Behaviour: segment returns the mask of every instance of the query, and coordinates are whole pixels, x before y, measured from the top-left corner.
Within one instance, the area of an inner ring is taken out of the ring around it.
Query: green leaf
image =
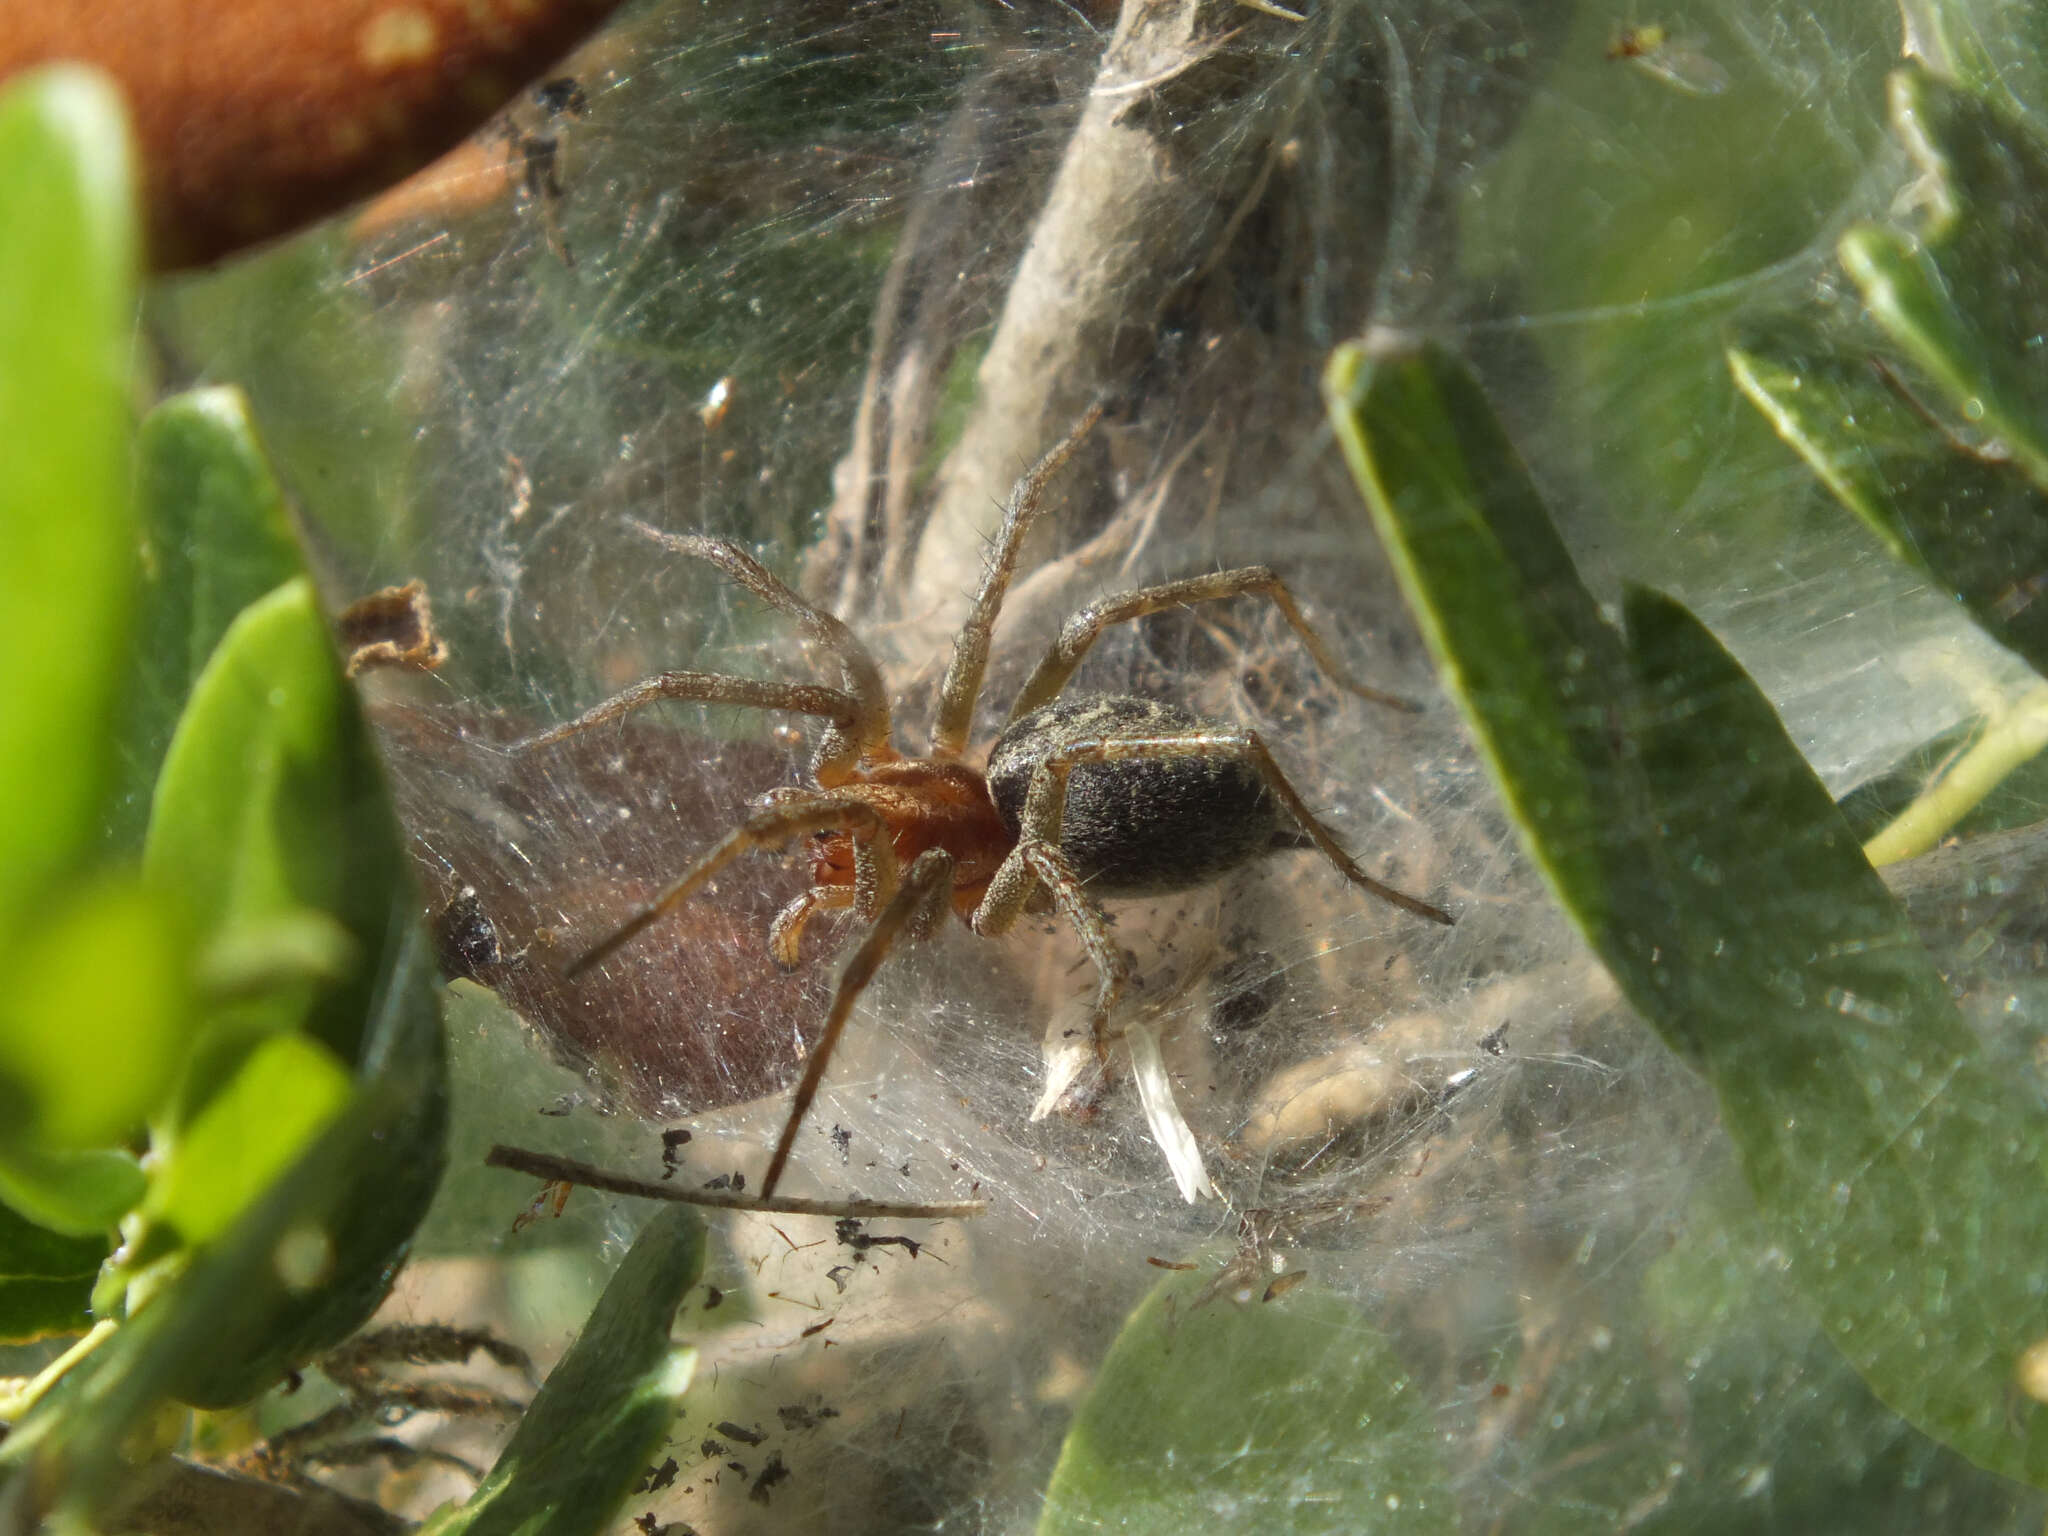
[[[1835,495],[1873,530],[1897,558],[1916,567],[1959,600],[1985,631],[2048,674],[2048,602],[2039,588],[2048,582],[2048,497],[2015,465],[1962,451],[1882,382],[1868,359],[1845,355],[1816,338],[1801,338],[1782,322],[1769,331],[1758,329],[1727,353],[1737,383]]]
[[[220,1338],[221,1348],[184,1351],[166,1392],[201,1407],[226,1407],[246,1401],[291,1369],[342,1341],[368,1318],[384,1296],[443,1175],[448,1104],[438,969],[413,911],[392,914],[394,939],[384,956],[365,1043],[364,1078],[353,1102],[288,1173],[249,1207],[219,1243],[242,1255],[241,1289],[235,1296],[186,1277],[144,1312],[172,1306],[181,1320],[177,1327]],[[277,1245],[289,1238],[299,1258],[287,1274],[275,1260]],[[290,1211],[291,1190],[308,1205],[302,1220]],[[209,1183],[193,1199],[222,1193]],[[273,1211],[283,1226],[264,1226]],[[312,1042],[285,1036],[303,1050]]]
[[[85,1332],[92,1322],[89,1306],[91,1275],[73,1279],[46,1280],[28,1279],[0,1279],[0,1342],[19,1344],[54,1336]]]
[[[215,647],[242,610],[305,569],[282,493],[259,443],[240,389],[217,387],[191,391],[161,403],[144,418],[136,442],[144,566],[135,665],[120,726],[120,783],[113,818],[116,846],[139,846],[149,812],[152,788],[181,709]]]
[[[237,615],[201,675],[165,758],[146,846],[145,869],[152,881],[179,900],[204,949],[231,943],[241,972],[274,972],[280,984],[230,1010],[235,1025],[246,1030],[307,1027],[344,1062],[356,1061],[373,976],[361,969],[341,985],[319,986],[302,966],[305,913],[326,913],[339,920],[362,956],[375,956],[387,941],[394,892],[409,889],[399,834],[384,791],[382,772],[341,672],[309,582],[296,578]],[[249,941],[268,932],[281,946],[276,954],[250,953]]]
[[[131,622],[134,540],[129,504],[128,442],[137,255],[132,200],[132,170],[124,114],[112,86],[90,71],[61,67],[20,75],[0,96],[0,208],[13,211],[0,219],[0,443],[6,444],[0,496],[0,654],[7,658],[6,708],[0,710],[0,934],[11,935],[52,884],[98,847],[102,798],[110,783],[112,726]]]
[[[2026,1088],[1989,1066],[1836,808],[1741,668],[1674,602],[1640,591],[1629,596],[1629,671],[1600,667],[1601,699],[1587,699],[1585,641],[1602,625],[1591,596],[1527,522],[1547,524],[1476,388],[1436,351],[1371,357],[1349,348],[1334,359],[1327,383],[1339,432],[1410,600],[1527,841],[1565,906],[1649,1022],[1688,1045],[1709,1079],[1766,1225],[1822,1326],[1884,1402],[1982,1466],[2012,1476],[2048,1482],[2048,1417],[2011,1413],[2013,1374],[2027,1348],[2048,1333],[2048,1137]],[[1592,783],[1612,793],[1597,858],[1554,842],[1593,833],[1587,822],[1531,812],[1555,792]],[[1590,711],[1609,721],[1609,735],[1532,727]],[[1513,665],[1519,696],[1498,686],[1500,644],[1530,647]],[[1667,894],[1653,905],[1617,899],[1653,886]]]
[[[384,1296],[441,1173],[446,1097],[434,964],[417,923],[397,929],[382,972],[367,1045],[368,1074],[344,1115],[216,1243],[198,1250],[169,1286],[64,1378],[0,1441],[0,1474],[27,1529],[58,1504],[81,1518],[121,1496],[132,1433],[168,1398],[216,1408],[244,1402],[296,1365],[337,1344],[365,1322]]]
[[[701,1275],[705,1250],[703,1222],[684,1206],[667,1206],[651,1219],[618,1269],[574,1345],[545,1382],[498,1461],[465,1506],[427,1524],[427,1536],[483,1536],[517,1532],[524,1536],[576,1536],[608,1530],[667,1434],[695,1368],[696,1353],[670,1343],[670,1330],[681,1300]]]
[[[1694,1052],[1683,1013],[1664,1004],[1675,981],[1658,941],[1675,926],[1664,869],[1643,853],[1639,831],[1650,815],[1646,786],[1631,761],[1620,710],[1630,684],[1618,637],[1590,601],[1522,463],[1469,374],[1436,349],[1375,358],[1347,347],[1334,356],[1325,383],[1337,435],[1447,686],[1473,724],[1476,741],[1536,863],[1638,1009],[1682,1055]]]
[[[163,1101],[182,1062],[188,1029],[190,981],[182,937],[157,894],[123,878],[102,880],[65,894],[48,916],[25,929],[9,961],[9,986],[0,996],[0,1100],[9,1110],[0,1120],[0,1145],[60,1150],[111,1144],[139,1130],[146,1116]]]
[[[1920,196],[1931,209],[1923,237],[1917,240],[1878,225],[1860,225],[1843,235],[1838,254],[1876,320],[1935,382],[1962,424],[1997,441],[2041,488],[2048,491],[2048,383],[2039,366],[2039,338],[2048,333],[2048,154],[2025,127],[1971,93],[1944,84],[1922,70],[1905,69],[1890,77],[1893,127],[1923,172]]]
[[[1353,1302],[1304,1288],[1268,1305],[1197,1304],[1208,1277],[1179,1275],[1155,1288],[1121,1329],[1069,1431],[1047,1491],[1039,1536],[1108,1530],[1169,1536],[1224,1529],[1280,1533],[1455,1530],[1456,1512],[1425,1395],[1408,1377],[1388,1338],[1370,1326]]]
[[[0,1280],[91,1278],[106,1255],[107,1244],[103,1236],[81,1237],[62,1234],[37,1225],[5,1207],[0,1207]]]
[[[80,1237],[63,1235],[32,1223],[6,1207],[0,1205],[0,1342],[19,1343],[58,1333],[80,1333],[90,1325],[89,1301],[93,1280],[107,1254],[108,1244],[104,1236]]]
[[[350,1074],[322,1044],[303,1036],[282,1033],[265,1039],[243,1058],[232,1077],[191,1120],[152,1146],[165,1171],[153,1182],[142,1213],[159,1233],[172,1233],[186,1245],[204,1244],[219,1235],[274,1179],[283,1173],[350,1098]]]
[[[146,850],[146,872],[159,889],[175,894],[200,945],[209,1007],[191,1049],[176,1099],[153,1123],[152,1191],[122,1257],[98,1289],[101,1308],[118,1306],[123,1288],[147,1276],[150,1290],[167,1279],[166,1261],[225,1230],[343,1104],[349,1072],[376,1072],[395,1025],[393,1009],[415,1011],[434,1044],[416,1088],[439,1105],[443,1078],[432,977],[404,979],[391,969],[417,946],[417,904],[382,775],[308,582],[295,578],[236,616],[202,672],[165,758]],[[441,1107],[430,1135],[379,1155],[411,1157],[431,1171],[423,1184],[406,1168],[365,1174],[359,1195],[366,1207],[390,1200],[404,1219],[377,1241],[401,1244],[418,1220],[441,1163]],[[213,1375],[192,1390],[212,1401],[237,1400],[306,1347],[295,1325],[270,1346],[212,1362]],[[366,1273],[377,1272],[389,1251],[360,1256]]]
[[[119,1148],[58,1151],[17,1148],[0,1153],[0,1203],[42,1226],[67,1235],[81,1237],[107,1232],[142,1199],[147,1182],[135,1157]]]

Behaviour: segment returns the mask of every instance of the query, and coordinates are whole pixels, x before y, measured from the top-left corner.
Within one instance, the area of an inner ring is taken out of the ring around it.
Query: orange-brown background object
[[[205,262],[297,226],[393,183],[456,143],[596,26],[618,0],[5,0],[0,5],[0,78],[37,63],[66,59],[95,63],[117,78],[130,99],[144,169],[151,261],[159,270]]]

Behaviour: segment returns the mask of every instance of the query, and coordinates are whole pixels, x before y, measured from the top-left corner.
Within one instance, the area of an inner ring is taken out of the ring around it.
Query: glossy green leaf
[[[1052,1477],[1038,1529],[1042,1536],[1108,1530],[1173,1536],[1227,1529],[1277,1533],[1450,1531],[1458,1525],[1428,1406],[1386,1336],[1374,1329],[1353,1302],[1307,1287],[1264,1305],[1196,1304],[1211,1281],[1200,1273],[1176,1277],[1155,1288],[1121,1329],[1070,1429]]]
[[[183,937],[157,894],[128,879],[113,879],[74,889],[18,938],[9,962],[10,976],[0,1007],[0,1145],[63,1150],[111,1144],[134,1133],[167,1095],[187,1044],[190,981]]]
[[[112,725],[132,620],[134,539],[129,501],[128,440],[137,253],[132,202],[132,169],[124,115],[113,88],[98,75],[66,67],[23,74],[0,92],[0,229],[0,443],[5,443],[0,491],[0,653],[7,657],[6,708],[0,710],[0,934],[11,934],[48,888],[98,846],[102,798],[110,784]]]
[[[407,889],[402,850],[378,763],[340,669],[310,584],[302,579],[286,583],[236,617],[197,682],[166,756],[156,793],[145,858],[146,874],[180,901],[204,949],[231,938],[242,972],[274,970],[281,985],[235,1007],[232,1019],[242,1029],[307,1027],[343,1061],[355,1062],[373,977],[365,968],[339,986],[287,978],[302,974],[303,915],[323,912],[340,921],[362,956],[375,956],[387,941],[394,892]],[[269,931],[284,948],[272,957],[250,952],[249,941]]]
[[[1838,353],[1817,338],[1800,338],[1782,325],[1772,332],[1756,331],[1727,354],[1738,384],[1833,493],[1883,540],[1895,557],[1915,566],[1964,604],[1980,627],[2048,674],[2048,593],[2048,496],[2014,464],[1962,451],[1883,382],[1868,360]]]
[[[670,1331],[678,1306],[702,1272],[705,1244],[703,1221],[684,1206],[665,1206],[648,1222],[607,1287],[577,1340],[548,1378],[490,1473],[465,1506],[427,1524],[428,1536],[488,1536],[515,1532],[525,1536],[591,1536],[609,1529],[666,1436],[695,1369],[696,1351],[671,1344]]]
[[[1510,456],[1469,463],[1468,457],[1506,451],[1483,398],[1455,364],[1434,350],[1371,358],[1350,349],[1334,360],[1328,384],[1339,431],[1406,591],[1526,839],[1561,900],[1645,1017],[1670,1039],[1686,1040],[1709,1079],[1764,1221],[1819,1323],[1887,1404],[1985,1468],[2048,1482],[2048,1418],[2011,1409],[2013,1375],[2026,1348],[2048,1335],[2048,1141],[2032,1095],[1988,1065],[1846,824],[1747,676],[1682,608],[1650,593],[1630,594],[1628,671],[1601,675],[1609,738],[1530,728],[1587,710],[1585,654],[1577,642],[1602,624],[1592,598],[1526,523],[1547,520]],[[1547,845],[1585,827],[1527,811],[1558,781],[1606,783],[1614,792],[1600,859],[1574,859]],[[1523,644],[1520,696],[1473,683],[1498,674],[1492,646]],[[1654,907],[1619,903],[1608,879],[1667,893]],[[1546,630],[1529,613],[1579,612]],[[1655,954],[1657,985],[1644,987],[1643,954]],[[1584,756],[1563,765],[1549,755],[1560,745]],[[1611,630],[1602,651],[1623,654]]]
[[[165,1262],[224,1231],[338,1110],[350,1072],[376,1072],[406,1012],[420,1017],[403,1028],[433,1036],[416,1090],[437,1105],[443,1090],[432,976],[406,976],[392,968],[418,945],[415,895],[404,866],[401,836],[352,693],[345,686],[309,582],[295,578],[236,616],[202,671],[164,762],[146,852],[146,872],[159,888],[177,895],[202,945],[199,963],[208,1006],[173,1103],[155,1120],[151,1193],[118,1268],[100,1285],[100,1305],[117,1306],[122,1288],[147,1276],[152,1290],[166,1278]],[[440,1109],[434,1110],[431,1135],[379,1149],[380,1160],[411,1159],[429,1172],[394,1167],[364,1174],[359,1194],[366,1207],[389,1203],[393,1221],[368,1220],[379,1236],[354,1267],[382,1284],[381,1268],[417,1222],[440,1166]],[[211,1401],[232,1401],[262,1386],[279,1362],[303,1357],[303,1332],[326,1333],[324,1323],[293,1327],[241,1356],[214,1360],[210,1378],[191,1389]]]
[[[116,846],[139,846],[149,812],[153,786],[180,711],[215,647],[242,610],[305,569],[282,494],[249,419],[247,403],[239,389],[216,387],[191,391],[162,402],[143,419],[137,438],[137,475],[143,554],[136,665],[120,726],[120,781],[112,816]]]
[[[2048,150],[2019,122],[1969,92],[1943,83],[1921,70],[1907,68],[1890,77],[1893,126],[1924,174],[1918,195],[1930,211],[1920,239],[1875,224],[1854,227],[1840,241],[1839,255],[1877,322],[1935,382],[1961,427],[1995,441],[2044,489],[2048,489],[2048,382],[2037,363],[2048,321]]]

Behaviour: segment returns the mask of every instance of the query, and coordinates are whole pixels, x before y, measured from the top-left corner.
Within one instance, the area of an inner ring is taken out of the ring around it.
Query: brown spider
[[[746,853],[812,837],[812,886],[774,919],[769,941],[779,963],[794,966],[804,925],[820,910],[852,908],[869,930],[846,966],[761,1185],[772,1196],[852,1007],[900,935],[932,932],[947,900],[977,935],[1004,935],[1043,890],[1079,935],[1099,975],[1091,1020],[1097,1059],[1107,1061],[1107,1022],[1129,975],[1098,901],[1193,889],[1270,850],[1315,846],[1348,879],[1381,899],[1440,924],[1453,922],[1447,912],[1365,875],[1310,811],[1255,732],[1204,719],[1170,704],[1133,697],[1058,697],[1103,628],[1184,604],[1258,593],[1273,602],[1325,672],[1351,693],[1401,709],[1417,706],[1353,681],[1310,629],[1281,579],[1264,566],[1213,573],[1100,598],[1072,616],[1015,701],[982,770],[965,760],[996,618],[1047,485],[1102,414],[1098,404],[1014,485],[990,567],[953,648],[927,757],[906,757],[895,749],[880,668],[845,624],[802,599],[740,548],[723,540],[641,529],[673,552],[704,561],[793,619],[840,664],[841,688],[682,671],[651,676],[566,723],[518,742],[517,751],[543,746],[666,699],[791,711],[828,722],[805,787],[782,787],[758,798],[754,814],[566,971],[571,976],[599,963]]]

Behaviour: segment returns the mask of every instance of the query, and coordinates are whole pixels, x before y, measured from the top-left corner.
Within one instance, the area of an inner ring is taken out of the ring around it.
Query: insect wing
[[[1610,56],[1624,57],[1641,72],[1688,95],[1704,97],[1722,94],[1730,85],[1730,75],[1695,42],[1671,40],[1658,29],[1645,28],[1634,35],[1639,46],[1616,48]]]

